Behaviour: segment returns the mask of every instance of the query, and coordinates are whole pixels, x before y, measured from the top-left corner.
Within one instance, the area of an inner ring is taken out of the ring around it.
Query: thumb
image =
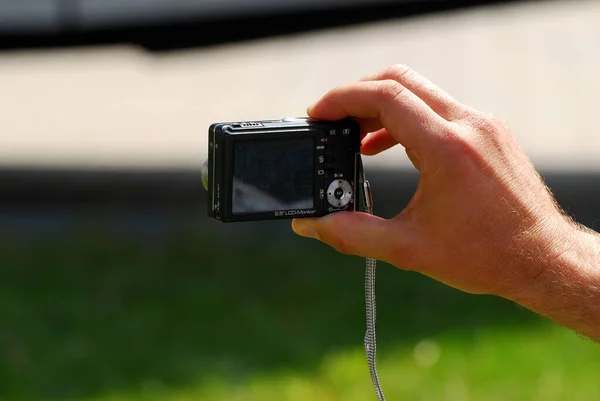
[[[359,212],[335,212],[320,218],[311,218],[293,219],[292,228],[297,235],[319,240],[331,246],[341,253],[386,260],[398,244],[399,234],[392,221],[368,214]]]

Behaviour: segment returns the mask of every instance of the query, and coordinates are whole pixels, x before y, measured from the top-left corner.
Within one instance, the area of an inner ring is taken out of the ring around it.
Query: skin
[[[396,65],[356,82],[340,86],[330,91],[308,109],[309,117],[322,120],[335,120],[350,116],[360,121],[363,138],[361,152],[365,155],[375,155],[398,144],[402,146],[420,175],[418,187],[410,203],[391,220],[356,212],[339,212],[320,218],[294,219],[291,227],[299,235],[320,240],[342,253],[376,258],[403,269],[416,271],[463,291],[476,294],[491,294],[506,298],[600,342],[600,235],[577,224],[561,211],[552,195],[507,127],[494,117],[459,103],[435,85],[406,66]]]

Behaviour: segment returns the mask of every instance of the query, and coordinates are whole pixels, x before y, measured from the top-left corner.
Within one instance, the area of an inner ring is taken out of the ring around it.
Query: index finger
[[[396,141],[405,147],[416,148],[442,130],[445,120],[431,109],[425,102],[399,83],[393,80],[383,80],[379,81],[361,81],[340,86],[330,91],[314,104],[308,108],[307,113],[311,118],[323,120],[335,120],[347,117],[370,118],[378,119]]]
[[[364,81],[372,81],[390,79],[398,82],[424,101],[432,109],[443,118],[449,121],[453,121],[463,118],[465,114],[465,107],[455,100],[438,86],[414,70],[404,65],[394,65],[382,71],[362,79]]]

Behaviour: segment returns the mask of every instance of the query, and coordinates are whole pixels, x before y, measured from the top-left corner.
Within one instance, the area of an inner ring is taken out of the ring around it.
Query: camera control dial
[[[337,179],[332,181],[327,190],[327,199],[330,205],[334,207],[339,208],[345,207],[349,203],[352,198],[352,188],[351,184],[347,181],[343,179]]]

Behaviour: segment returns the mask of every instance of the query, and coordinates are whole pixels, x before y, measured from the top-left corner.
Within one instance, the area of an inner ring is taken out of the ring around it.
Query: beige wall
[[[303,115],[305,107],[330,87],[353,80],[396,62],[411,65],[462,101],[501,116],[511,125],[526,151],[540,168],[600,168],[600,1],[553,1],[500,6],[370,24],[225,46],[155,55],[127,46],[49,51],[0,53],[0,161],[3,165],[139,168],[155,167],[198,168],[206,155],[206,129],[212,121],[272,118]],[[391,151],[368,161],[368,165],[409,166],[403,152]]]

